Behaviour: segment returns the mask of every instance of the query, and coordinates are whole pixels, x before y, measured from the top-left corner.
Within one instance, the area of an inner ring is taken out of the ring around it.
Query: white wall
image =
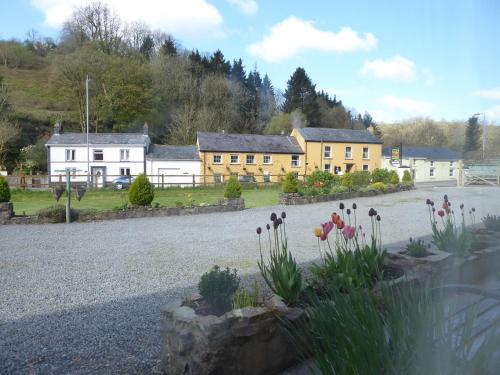
[[[158,187],[162,187],[162,180],[165,187],[172,186],[193,186],[193,175],[195,175],[195,184],[197,185],[200,183],[201,163],[200,161],[188,161],[184,160],[180,161],[171,161],[153,160],[147,159],[147,173],[149,176],[149,180]],[[161,175],[163,175],[163,181],[161,176]]]
[[[130,168],[130,175],[137,175],[144,172],[144,147],[140,146],[126,145],[121,146],[117,145],[111,146],[92,146],[89,148],[90,164],[90,173],[92,173],[92,167],[105,167],[105,182],[108,182],[119,176],[121,168]],[[66,168],[77,169],[72,181],[79,182],[85,182],[87,178],[87,149],[86,145],[80,146],[52,146],[49,147],[50,153],[50,161],[49,172],[51,176],[51,182],[55,182],[59,181],[58,175],[65,175],[65,171],[57,172],[59,170],[65,170]],[[74,149],[76,152],[75,157],[75,161],[66,161],[66,149]],[[93,161],[93,150],[103,150],[103,161]],[[129,161],[120,161],[120,149],[129,149]]]
[[[411,171],[414,175],[414,181],[419,182],[437,181],[458,180],[459,176],[459,170],[461,165],[461,161],[453,161],[453,166],[450,166],[450,161],[433,161],[433,165],[431,167],[431,161],[427,159],[402,158],[402,162],[403,166],[409,166]],[[394,170],[401,172],[402,169],[393,166],[390,162],[390,158],[386,157],[383,157],[382,162],[382,168],[385,168],[389,170]],[[434,168],[434,176],[430,176],[430,169]],[[450,167],[454,172],[453,176],[449,175]]]

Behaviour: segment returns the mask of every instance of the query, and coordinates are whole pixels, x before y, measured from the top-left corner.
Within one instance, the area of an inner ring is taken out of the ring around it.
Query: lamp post
[[[90,156],[89,147],[89,78],[87,74],[86,79],[86,128],[86,132],[87,154],[87,188],[90,188],[90,165],[89,154]]]

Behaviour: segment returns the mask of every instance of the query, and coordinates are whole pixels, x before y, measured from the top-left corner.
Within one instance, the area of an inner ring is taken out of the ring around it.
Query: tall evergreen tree
[[[165,55],[166,56],[170,55],[172,56],[177,55],[177,44],[174,38],[169,35],[164,41],[160,49],[161,54]],[[201,57],[199,55],[198,51],[196,49],[196,54],[200,57],[198,61],[201,61]],[[191,55],[195,52],[193,51],[190,56],[191,59]]]
[[[243,85],[245,85],[246,81],[246,74],[241,57],[237,60],[234,60],[232,66],[230,76],[232,80],[239,83]]]
[[[314,85],[303,68],[299,66],[287,82],[287,88],[284,95],[285,101],[283,108],[284,112],[290,113],[298,108],[306,117],[307,121],[307,126],[316,127],[321,125],[321,117],[317,100],[317,96]]]
[[[225,58],[223,54],[220,50],[216,50],[213,54],[210,59],[209,63],[209,67],[210,71],[214,73],[219,73],[228,76],[231,68],[230,63],[230,62],[225,60]]]
[[[481,134],[481,131],[478,119],[478,117],[474,116],[469,118],[466,127],[464,153],[477,150],[479,147],[479,142]]]

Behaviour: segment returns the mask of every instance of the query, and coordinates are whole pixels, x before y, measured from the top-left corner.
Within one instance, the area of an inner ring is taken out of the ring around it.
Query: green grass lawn
[[[223,198],[223,190],[220,188],[169,188],[167,189],[155,189],[155,195],[154,202],[158,202],[161,206],[170,207],[176,206],[177,201],[186,204],[193,200],[195,204],[205,203],[210,204],[216,203]],[[72,194],[72,207],[79,209],[93,209],[101,211],[111,210],[115,207],[128,203],[127,191],[103,190],[92,190],[87,192],[79,203]],[[34,214],[40,209],[55,205],[56,202],[50,191],[38,191],[12,190],[11,199],[14,205],[14,209],[17,215],[25,214],[30,215]],[[245,200],[245,204],[247,208],[274,205],[278,204],[278,199],[281,189],[278,187],[262,187],[260,188],[243,188],[242,196]],[[60,205],[65,203],[65,195],[59,201]]]

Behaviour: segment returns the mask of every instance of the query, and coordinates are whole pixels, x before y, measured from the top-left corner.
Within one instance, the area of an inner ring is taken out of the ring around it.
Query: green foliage
[[[493,231],[500,232],[500,216],[492,215],[488,215],[482,218],[483,223],[487,229]]]
[[[53,223],[62,223],[66,221],[66,207],[63,205],[55,205],[50,207],[44,208],[37,212],[37,216],[40,218],[47,219]],[[78,211],[74,209],[71,209],[70,212],[71,221],[75,221],[78,217]]]
[[[349,190],[348,188],[342,185],[335,185],[331,188],[330,193],[332,194],[336,194],[348,192]]]
[[[285,101],[283,105],[283,110],[286,114],[298,109],[306,116],[308,126],[319,126],[321,116],[317,99],[317,95],[315,90],[315,86],[303,68],[297,68],[288,81],[286,90],[284,94]]]
[[[425,244],[423,240],[419,239],[415,241],[411,238],[408,244],[406,245],[405,249],[408,255],[418,258],[425,257],[428,255],[427,248],[428,248]]]
[[[304,185],[300,187],[298,192],[300,196],[315,196],[329,194],[332,190],[327,187],[318,187],[312,186]]]
[[[301,271],[291,253],[288,249],[285,227],[282,228],[280,224],[272,223],[273,229],[272,228],[273,235],[269,237],[269,260],[266,264],[263,257],[261,244],[259,236],[260,254],[260,259],[257,263],[262,276],[271,291],[283,299],[289,305],[294,305],[298,300],[303,289],[304,285]]]
[[[9,186],[7,181],[5,177],[0,175],[0,203],[3,202],[9,202],[11,198],[11,194]]]
[[[271,118],[269,122],[266,126],[264,130],[264,134],[271,135],[282,135],[280,134],[288,135],[291,133],[294,127],[294,123],[305,127],[306,120],[304,115],[298,109],[290,113],[278,113]]]
[[[310,359],[317,373],[325,375],[340,374],[371,374],[375,372],[386,375],[413,374],[485,374],[497,367],[495,355],[500,339],[496,331],[486,336],[485,340],[477,340],[475,327],[477,320],[477,305],[466,311],[460,318],[450,319],[450,311],[458,311],[459,303],[452,301],[433,289],[433,284],[421,285],[413,283],[404,283],[388,288],[382,288],[380,297],[365,289],[350,289],[347,293],[332,289],[322,298],[311,295],[304,317],[300,322],[285,323],[287,331],[291,334],[292,341],[304,358]],[[497,330],[492,326],[491,331]]]
[[[123,204],[115,206],[112,209],[112,211],[118,212],[119,211],[127,211],[128,209],[128,205],[127,203],[123,203]]]
[[[331,173],[317,169],[306,177],[306,182],[305,180],[307,186],[321,187],[325,187],[330,188],[330,187],[339,183],[339,177]]]
[[[372,183],[382,182],[382,183],[386,184],[390,183],[391,176],[389,170],[385,169],[376,168],[372,173]]]
[[[350,190],[352,190],[354,189],[354,185],[352,177],[350,173],[346,173],[341,176],[341,185],[345,187]]]
[[[288,172],[285,177],[284,182],[283,180],[282,187],[283,193],[297,193],[299,190],[299,184],[298,180],[296,176],[293,172]]]
[[[405,185],[412,185],[413,183],[413,181],[410,172],[407,170],[405,170],[403,174],[402,183]]]
[[[231,176],[226,184],[225,183],[224,190],[224,197],[227,198],[240,198],[242,193],[241,185],[238,181],[236,177],[232,176]]]
[[[390,184],[394,185],[398,185],[400,181],[398,173],[395,171],[393,170],[389,172],[390,176],[389,181]]]
[[[371,186],[364,187],[360,189],[359,188],[359,192],[365,193],[374,192],[378,192],[378,190],[374,188],[370,185]]]
[[[325,253],[323,265],[313,265],[311,269],[315,282],[321,286],[329,288],[337,288],[344,291],[353,288],[372,288],[377,280],[381,279],[386,251],[378,251],[376,241],[372,241],[371,245],[358,246],[353,250],[338,248],[336,254],[330,251]]]
[[[140,174],[132,183],[129,189],[128,193],[128,197],[131,204],[143,206],[150,205],[154,198],[154,186],[150,183],[148,179],[144,174]]]
[[[382,191],[382,192],[386,190],[386,185],[382,182],[376,182],[372,184],[371,183],[370,188],[371,188],[378,191]]]
[[[198,287],[200,294],[208,304],[219,312],[223,312],[230,308],[233,295],[239,287],[240,279],[237,275],[237,269],[231,270],[228,268],[221,270],[219,266],[215,265],[212,270],[202,275]]]
[[[481,129],[479,124],[478,117],[474,116],[469,119],[466,128],[465,134],[465,138],[464,153],[477,150],[479,147],[479,142],[481,134]]]
[[[341,184],[347,188],[351,190],[358,190],[369,185],[371,179],[371,175],[369,171],[354,171],[352,172],[343,174],[341,178]]]
[[[246,307],[257,307],[259,298],[259,289],[257,283],[258,282],[254,282],[253,289],[250,293],[247,289],[241,288],[236,291],[233,298],[233,306],[232,304],[233,309],[240,309]]]

